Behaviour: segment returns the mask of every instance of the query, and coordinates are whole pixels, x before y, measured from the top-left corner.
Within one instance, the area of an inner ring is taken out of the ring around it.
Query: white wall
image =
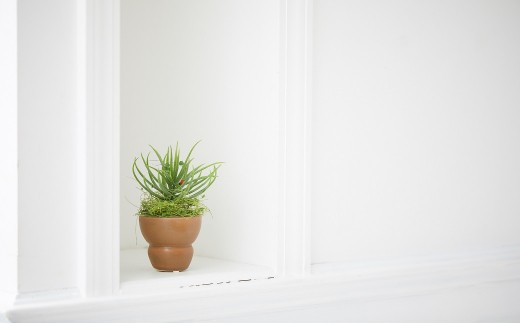
[[[405,3],[318,1],[314,2],[313,171],[313,262],[382,260],[409,256],[476,251],[519,243],[517,233],[519,204],[518,139],[519,68],[518,5],[513,2],[474,2],[470,5],[455,2]],[[153,2],[157,7],[122,0],[127,20],[136,22],[123,40],[122,73],[122,158],[122,170],[128,170],[133,156],[151,142],[162,147],[179,139],[185,147],[199,138],[205,139],[199,151],[200,161],[223,160],[227,162],[207,201],[216,216],[207,218],[198,249],[200,253],[265,264],[272,261],[276,235],[272,230],[278,208],[259,199],[277,200],[280,192],[268,180],[278,177],[278,154],[278,5],[277,1]],[[26,292],[49,291],[76,286],[77,246],[76,192],[84,189],[76,186],[76,123],[75,3],[62,0],[33,1],[18,0],[18,55],[19,261],[19,278],[14,272],[2,280],[14,279],[10,287]],[[248,290],[239,285],[245,306],[254,303],[249,296],[258,297],[257,307],[267,307],[246,317],[259,321],[316,320],[399,321],[429,320],[516,322],[519,314],[514,302],[518,297],[518,253],[510,252],[504,260],[489,263],[489,277],[467,272],[466,262],[455,264],[460,272],[455,277],[436,277],[436,268],[426,268],[434,274],[430,286],[446,278],[453,288],[434,294],[416,294],[359,304],[366,290],[352,292],[349,283],[381,287],[381,279],[356,280],[354,276],[333,295],[347,295],[340,302],[328,293],[297,293],[306,298],[322,298],[323,304],[297,311],[269,312],[269,298],[284,290],[275,279],[264,286],[265,294],[254,285]],[[150,296],[136,295],[67,303],[18,307],[12,313],[31,316],[38,323],[46,312],[65,322],[77,317],[75,306],[86,307],[82,317],[106,317],[107,312],[132,320],[130,308],[143,314],[177,295]],[[13,1],[0,5],[0,43],[9,49],[0,53],[0,87],[15,91],[13,83],[14,41],[12,30],[5,39],[4,26],[15,24]],[[127,173],[122,175],[122,244],[132,246],[134,226],[130,216],[134,211],[123,198],[139,199]],[[1,92],[1,136],[13,153],[14,128],[3,125],[14,120],[12,92]],[[211,307],[217,298],[207,299],[211,286],[201,296],[179,300]],[[286,298],[286,308],[299,308],[307,300]],[[387,292],[400,291],[393,277],[387,278]],[[504,276],[496,268],[514,270],[516,275]],[[452,273],[450,260],[440,271]],[[177,123],[180,106],[186,118]],[[178,309],[172,306],[158,306],[166,312]],[[9,240],[8,250],[16,250],[14,239]],[[177,33],[162,34],[170,25]],[[313,277],[316,286],[322,286],[319,275]],[[114,311],[109,301],[122,302]],[[124,53],[124,45],[132,45],[132,51]],[[309,280],[289,282],[297,286]],[[148,117],[160,113],[156,121]],[[506,276],[507,283],[496,282]]]
[[[121,5],[121,243],[122,248],[135,247],[135,214],[138,209],[129,203],[138,205],[140,193],[130,171],[133,158],[141,152],[149,152],[149,143],[163,151],[178,141],[184,154],[199,139],[203,140],[195,152],[196,162],[224,161],[217,180],[207,193],[207,204],[214,214],[204,216],[202,231],[195,245],[195,254],[273,266],[276,258],[277,220],[279,208],[279,88],[278,84],[279,34],[279,3],[275,1],[245,1],[235,0],[213,1],[164,1],[122,0]],[[137,227],[140,246],[146,246]]]
[[[21,293],[67,288],[76,286],[77,261],[76,226],[77,221],[76,200],[76,113],[76,9],[74,1],[60,0],[19,0],[18,5],[18,140],[19,198],[19,289]]]
[[[420,2],[398,1],[342,1],[329,0],[314,2],[313,179],[312,259],[314,263],[343,261],[358,263],[369,261],[485,250],[520,242],[520,167],[520,90],[520,3],[512,1],[436,1]]]
[[[11,294],[10,298],[17,293],[17,265],[18,243],[17,231],[18,227],[17,207],[18,193],[17,162],[17,69],[17,11],[16,0],[0,2],[0,122],[0,145],[2,149],[2,158],[0,158],[0,200],[2,208],[0,231],[0,257],[2,261],[0,267],[0,300],[3,293]]]

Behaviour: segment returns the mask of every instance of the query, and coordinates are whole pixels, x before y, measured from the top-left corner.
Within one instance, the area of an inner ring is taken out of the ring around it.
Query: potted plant
[[[193,249],[192,244],[197,237],[200,230],[202,216],[208,209],[200,200],[205,192],[216,180],[220,162],[204,165],[192,166],[192,153],[199,142],[196,142],[192,147],[185,159],[181,161],[179,148],[177,143],[174,151],[170,145],[163,156],[152,145],[153,154],[158,160],[152,165],[149,152],[146,156],[142,154],[134,160],[132,167],[133,174],[143,193],[138,214],[141,231],[145,239],[149,243],[148,254],[152,266],[159,271],[185,271],[189,266],[193,256]]]

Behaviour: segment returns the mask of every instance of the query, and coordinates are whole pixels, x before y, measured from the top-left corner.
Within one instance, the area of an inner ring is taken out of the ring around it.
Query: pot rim
[[[201,214],[199,215],[186,217],[180,216],[162,216],[162,217],[146,215],[137,214],[137,216],[142,217],[148,218],[165,219],[186,219],[202,217],[205,214]]]

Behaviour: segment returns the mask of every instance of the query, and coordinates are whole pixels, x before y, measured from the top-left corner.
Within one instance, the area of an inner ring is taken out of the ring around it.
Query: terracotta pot
[[[193,256],[193,249],[192,244],[196,239],[199,233],[201,226],[201,216],[186,218],[175,217],[171,218],[158,218],[154,217],[140,216],[139,221],[141,231],[145,239],[149,243],[148,254],[149,258],[153,267],[159,271],[165,271],[169,272],[176,271],[185,271],[189,266]]]

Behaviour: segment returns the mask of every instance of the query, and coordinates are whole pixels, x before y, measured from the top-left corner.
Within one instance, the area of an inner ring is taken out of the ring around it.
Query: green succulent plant
[[[200,141],[193,145],[185,159],[181,161],[178,143],[174,149],[170,145],[162,156],[155,147],[150,146],[153,152],[149,152],[146,156],[142,154],[134,160],[132,167],[133,176],[145,194],[141,202],[139,214],[148,216],[167,217],[177,216],[186,217],[202,215],[207,208],[198,200],[214,182],[217,177],[217,172],[222,163],[217,162],[205,165],[192,166],[192,153]],[[151,163],[150,157],[152,153],[158,160],[155,164]],[[142,164],[140,169],[138,162]]]

